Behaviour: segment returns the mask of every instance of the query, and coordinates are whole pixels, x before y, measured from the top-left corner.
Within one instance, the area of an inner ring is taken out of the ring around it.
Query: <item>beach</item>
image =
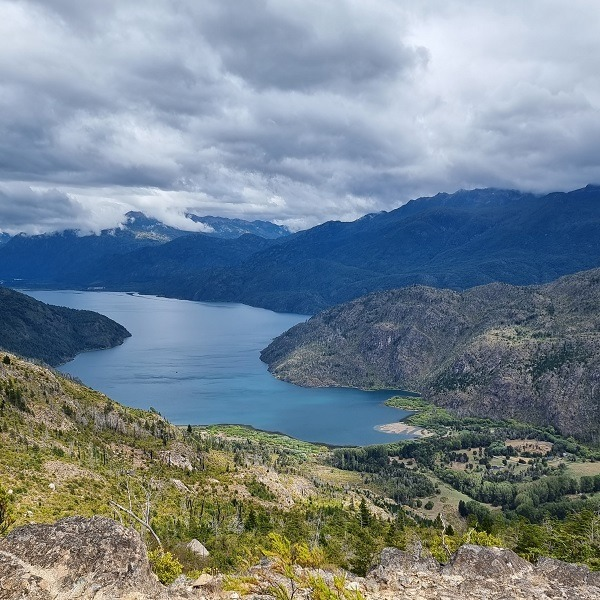
[[[427,437],[433,435],[433,433],[423,428],[399,422],[392,423],[376,426],[375,429],[381,432],[392,434],[406,434],[418,437]]]

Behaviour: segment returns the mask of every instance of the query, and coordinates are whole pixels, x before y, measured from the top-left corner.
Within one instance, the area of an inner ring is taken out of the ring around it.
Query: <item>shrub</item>
[[[182,574],[183,568],[180,562],[169,552],[165,552],[159,548],[149,552],[148,556],[152,570],[157,576],[160,582],[166,585],[173,583],[178,576]]]

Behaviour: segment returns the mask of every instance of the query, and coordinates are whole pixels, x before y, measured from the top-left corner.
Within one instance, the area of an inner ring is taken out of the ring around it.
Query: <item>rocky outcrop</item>
[[[118,598],[135,600],[158,599],[165,597],[165,591],[151,571],[145,547],[137,532],[125,528],[111,519],[100,517],[90,518],[68,517],[52,525],[33,524],[16,529],[0,542],[0,599],[5,600],[15,600],[19,599],[40,600],[78,599],[111,600]]]
[[[359,584],[369,598],[377,599],[419,598],[423,600],[548,600],[552,599],[589,600],[600,598],[600,578],[598,573],[592,573],[587,568],[550,559],[541,559],[534,565],[524,560],[511,551],[500,548],[466,545],[461,547],[445,566],[393,548],[388,548],[383,551],[380,563]]]
[[[179,600],[186,599],[222,600],[240,597],[238,593],[224,590],[222,577],[205,574],[195,581],[180,577],[169,589],[160,585],[150,569],[145,548],[138,534],[107,518],[70,517],[51,525],[29,525],[16,529],[0,542],[0,600],[118,600]],[[364,578],[346,575],[346,589],[353,594],[360,591],[367,600],[419,599],[424,600],[548,600],[552,599],[595,600],[600,597],[600,575],[584,567],[546,558],[533,565],[506,549],[465,545],[460,548],[444,567],[418,550],[411,553],[392,548],[384,548],[379,564]],[[255,591],[247,596],[250,600],[269,599],[275,582],[281,592],[290,584],[273,562],[266,561],[250,569],[248,574],[256,582]],[[332,573],[325,571],[310,571],[298,568],[298,581],[308,582],[306,588],[296,585],[299,599],[311,600],[311,575],[333,585]]]
[[[455,411],[459,415],[517,419],[544,426],[553,424],[560,432],[594,443],[600,443],[600,315],[600,268],[566,277],[545,286],[526,287],[492,284],[461,292],[417,286],[372,294],[327,310],[282,334],[262,352],[261,357],[276,377],[301,385],[419,390],[426,399]]]

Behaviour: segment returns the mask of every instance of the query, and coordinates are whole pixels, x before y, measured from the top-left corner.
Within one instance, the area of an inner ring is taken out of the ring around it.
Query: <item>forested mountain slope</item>
[[[287,229],[269,222],[188,215],[190,228],[196,223],[203,223],[206,230],[198,234],[169,226],[140,212],[128,212],[121,228],[103,230],[97,235],[74,230],[32,236],[21,234],[11,237],[0,235],[0,280],[37,286],[48,285],[55,287],[83,287],[100,278],[115,280],[110,274],[118,273],[117,281],[125,280],[129,285],[139,280],[141,259],[146,279],[152,281],[157,269],[155,254],[144,255],[143,249],[159,248],[168,243],[187,236],[192,239],[172,247],[180,250],[182,262],[178,269],[180,280],[206,266],[228,266],[232,264],[231,255],[237,256],[236,264],[256,250],[248,249],[239,257],[241,248],[236,239],[242,236],[262,240],[280,238],[289,234]],[[167,249],[159,267],[158,277],[171,276],[173,264],[170,260],[173,251]],[[185,259],[191,252],[202,260],[197,264],[186,263]],[[118,261],[124,255],[129,258]],[[198,248],[192,249],[196,241]],[[266,245],[256,247],[262,250]]]
[[[516,418],[538,424],[552,424],[564,433],[595,442],[600,440],[600,268],[565,277],[544,286],[519,287],[496,283],[461,292],[417,286],[371,294],[327,310],[281,335],[264,350],[261,357],[277,377],[302,385],[329,386],[377,387],[419,390],[423,396],[437,404],[454,409],[458,414],[502,418]]]
[[[41,360],[50,365],[57,365],[68,361],[80,352],[113,347],[123,342],[130,334],[123,326],[108,318],[95,312],[48,305],[26,295],[0,286],[0,348],[27,357]]]
[[[520,285],[544,283],[566,274],[600,266],[600,187],[590,186],[568,193],[558,193],[540,197],[513,191],[489,189],[466,191],[415,200],[389,213],[370,215],[352,223],[330,222],[286,238],[282,243],[255,254],[240,266],[217,270],[197,280],[196,299],[207,299],[217,294],[219,300],[244,302],[277,310],[310,313],[373,291],[401,287],[414,284],[463,289],[496,281]]]
[[[371,292],[416,284],[463,289],[496,281],[520,285],[545,283],[563,275],[600,266],[600,186],[591,186],[571,192],[539,196],[508,190],[487,189],[464,191],[413,200],[393,211],[368,215],[353,222],[329,222],[302,232],[269,240],[262,238],[282,233],[262,223],[255,230],[260,236],[246,235],[232,239],[217,239],[207,232],[183,236],[142,216],[131,216],[127,227],[97,236],[80,236],[72,232],[50,236],[16,237],[0,248],[0,280],[24,280],[27,285],[51,285],[55,287],[130,289],[185,299],[241,302],[276,310],[308,314]],[[241,230],[236,223],[189,216],[221,230],[226,238]]]
[[[253,254],[273,245],[276,241],[249,234],[245,234],[236,238],[226,239],[201,233],[193,233],[160,245],[144,247],[127,253],[105,257],[97,262],[85,281],[87,287],[98,287],[123,290],[128,290],[179,297],[188,297],[194,293],[197,279],[197,272],[209,273],[211,269],[222,267],[226,268],[241,264]]]

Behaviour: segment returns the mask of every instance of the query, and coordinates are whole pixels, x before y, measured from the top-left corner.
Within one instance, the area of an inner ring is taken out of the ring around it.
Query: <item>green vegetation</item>
[[[9,493],[0,485],[0,535],[6,532],[12,524],[14,520],[12,515],[12,511],[11,500]]]
[[[152,569],[161,583],[168,585],[174,582],[177,577],[182,574],[183,568],[180,562],[169,552],[165,552],[158,548],[148,552],[148,557]]]
[[[443,536],[444,548],[454,549],[468,538],[473,544],[489,535],[494,536],[495,544],[508,546],[530,560],[542,555],[583,562],[595,569],[600,569],[600,538],[594,534],[600,524],[600,451],[559,435],[551,428],[541,428],[513,421],[453,417],[448,413],[443,414],[440,422],[435,421],[436,409],[421,399],[396,397],[389,404],[405,409],[421,410],[428,428],[439,432],[433,437],[382,446],[334,450],[331,459],[333,466],[360,472],[373,489],[404,505],[402,509],[422,524],[428,522],[439,535],[429,536],[428,544],[433,554],[442,561],[439,545]],[[441,489],[440,482],[463,495],[457,504],[442,503],[438,516],[428,514],[439,502],[439,496],[448,492]],[[456,526],[451,535],[446,532],[446,519]],[[435,486],[434,494],[429,492],[423,481],[431,481]],[[456,524],[456,510],[464,525]],[[414,425],[414,415],[407,419]]]
[[[173,427],[156,412],[127,408],[59,374],[11,356],[0,377],[0,530],[31,521],[52,521],[71,514],[110,516],[139,529],[149,546],[154,567],[162,581],[169,581],[180,572],[236,571],[270,553],[288,556],[291,563],[344,568],[359,574],[366,573],[386,545],[407,549],[419,541],[434,557],[445,560],[451,550],[464,542],[502,544],[529,558],[543,554],[600,567],[600,551],[597,534],[600,503],[600,462],[599,451],[547,430],[515,422],[465,418],[445,422],[432,437],[367,448],[331,449],[239,426]],[[323,598],[336,587],[306,580],[292,582]],[[191,539],[199,539],[211,554],[199,557],[186,547]],[[426,415],[428,408],[413,398],[410,406]],[[9,401],[18,389],[19,402]]]
[[[86,351],[113,347],[123,342],[130,334],[126,329],[111,319],[95,312],[48,305],[26,295],[0,286],[0,348],[23,356],[42,361],[50,365],[55,366],[71,360],[76,354]],[[2,364],[10,365],[10,357],[5,354]]]
[[[415,413],[403,419],[404,423],[425,428],[431,431],[444,432],[446,427],[450,426],[455,422],[455,418],[446,409],[438,407],[419,396],[414,397],[400,396],[394,396],[385,402],[386,405],[404,410],[416,411]]]
[[[408,422],[427,427],[449,423],[448,414],[434,408],[432,404],[458,414],[499,419],[510,418],[540,425],[551,425],[563,434],[593,445],[600,444],[600,389],[596,381],[600,363],[600,268],[571,275],[542,286],[523,287],[494,283],[459,292],[422,286],[376,292],[331,308],[292,328],[277,338],[262,352],[261,357],[278,378],[304,386],[340,386],[370,389],[418,390],[429,404],[404,396],[398,405],[419,412]]]

